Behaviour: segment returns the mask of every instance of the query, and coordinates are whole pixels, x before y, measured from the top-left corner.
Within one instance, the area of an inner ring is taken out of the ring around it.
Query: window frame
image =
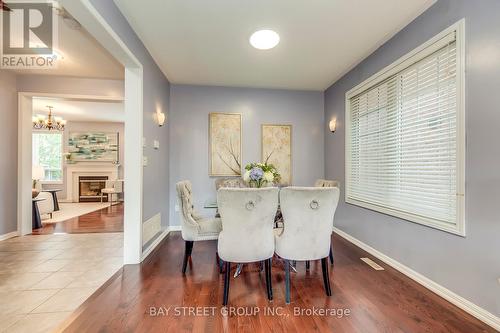
[[[44,130],[33,130],[32,133],[32,142],[33,140],[33,135],[38,133],[42,134],[61,135],[61,155],[60,159],[61,169],[61,180],[39,180],[40,184],[45,185],[60,185],[64,184],[65,171],[64,168],[64,157],[63,159],[64,151],[64,132],[58,131],[59,132]],[[33,158],[33,151],[32,153],[32,160]],[[34,147],[31,148],[34,149]]]
[[[466,147],[465,124],[465,18],[457,22],[383,69],[371,76],[366,80],[348,91],[345,96],[345,180],[346,184],[345,199],[346,203],[358,206],[396,217],[464,237],[466,236],[465,215],[465,151]],[[436,47],[442,39],[455,31],[456,49],[457,107],[456,131],[457,157],[456,165],[457,193],[457,217],[455,225],[427,217],[361,201],[348,197],[348,187],[351,170],[350,163],[351,156],[350,109],[350,99],[371,88],[436,51]]]

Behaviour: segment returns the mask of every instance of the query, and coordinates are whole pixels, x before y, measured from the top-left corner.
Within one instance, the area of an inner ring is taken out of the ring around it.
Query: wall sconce
[[[158,111],[154,114],[154,117],[157,124],[161,127],[164,125],[166,118],[166,117],[165,113]]]
[[[329,123],[329,128],[332,133],[334,133],[336,129],[336,119],[332,119]]]

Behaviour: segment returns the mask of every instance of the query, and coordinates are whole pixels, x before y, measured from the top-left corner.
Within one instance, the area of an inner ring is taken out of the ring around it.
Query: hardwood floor
[[[108,207],[60,222],[47,224],[43,224],[42,229],[33,230],[32,234],[43,234],[66,233],[93,233],[116,232],[123,232],[123,225],[124,207],[123,203],[121,203],[111,206],[113,207]]]
[[[246,311],[250,315],[222,314],[223,274],[219,274],[215,261],[216,241],[195,242],[192,258],[185,277],[181,273],[184,244],[179,233],[171,233],[156,251],[140,265],[128,265],[76,311],[70,323],[63,327],[68,332],[283,332],[496,332],[494,330],[363,251],[340,237],[334,236],[335,267],[330,270],[333,297],[325,297],[320,262],[312,262],[310,271],[306,272],[304,262],[297,263],[298,273],[291,273],[291,305],[286,305],[284,301],[284,271],[277,261],[273,261],[272,277],[274,297],[274,302],[267,302],[264,272],[259,273],[258,265],[246,265],[238,279],[231,278],[228,311]],[[351,312],[342,316],[298,315],[296,311],[311,311],[315,309],[347,309]],[[385,271],[377,271],[361,261],[359,257],[369,257],[384,267]],[[195,315],[190,311],[203,311],[207,313]],[[252,313],[256,307],[261,311],[257,314]],[[270,315],[271,310],[279,314]],[[178,314],[185,311],[185,315]]]

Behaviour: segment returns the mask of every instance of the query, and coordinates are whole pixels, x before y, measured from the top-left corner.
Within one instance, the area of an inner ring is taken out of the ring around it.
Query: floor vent
[[[360,258],[361,260],[370,266],[374,269],[378,271],[384,270],[384,268],[372,260],[368,258]]]

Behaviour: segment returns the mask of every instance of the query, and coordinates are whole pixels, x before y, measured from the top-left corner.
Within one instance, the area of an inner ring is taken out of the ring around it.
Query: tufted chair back
[[[234,188],[246,188],[248,187],[244,181],[241,177],[237,177],[239,178],[219,178],[215,180],[215,184],[216,190],[218,190],[223,187]]]
[[[178,201],[180,210],[180,214],[182,225],[182,235],[184,240],[196,240],[194,239],[198,232],[198,224],[195,218],[195,213],[193,205],[192,186],[190,181],[184,180],[186,181],[181,181],[176,184],[176,188],[178,197]]]
[[[335,187],[340,188],[340,184],[338,181],[334,180],[317,179],[314,185],[314,187]]]
[[[280,193],[280,203],[284,221],[284,229],[280,236],[276,237],[276,253],[283,258],[293,260],[316,260],[328,257],[330,249],[330,238],[332,230],[332,222],[339,198],[339,189],[335,187],[288,187],[282,189]]]
[[[260,261],[268,259],[272,257],[274,252],[274,235],[273,230],[274,224],[274,220],[278,205],[278,188],[222,188],[218,190],[217,199],[222,222],[222,230],[219,235],[218,246],[218,252],[221,259],[228,262],[244,263]]]

